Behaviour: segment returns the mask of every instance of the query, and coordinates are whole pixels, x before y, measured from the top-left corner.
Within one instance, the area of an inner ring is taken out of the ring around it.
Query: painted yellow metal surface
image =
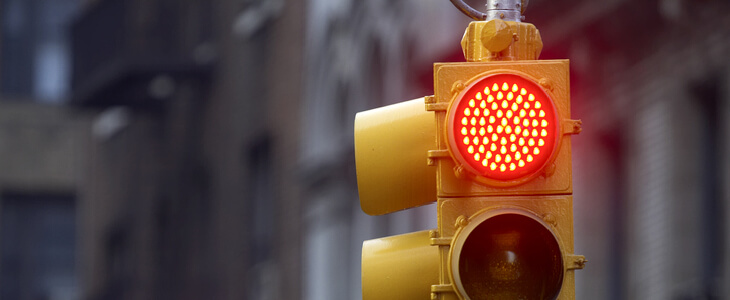
[[[452,159],[439,160],[438,168],[438,197],[450,197],[470,195],[513,195],[548,194],[565,194],[572,193],[572,173],[570,142],[570,134],[576,133],[575,122],[570,119],[569,66],[568,60],[529,60],[531,61],[464,63],[438,63],[434,65],[434,102],[446,106],[452,102],[462,89],[472,81],[494,73],[515,73],[528,78],[540,84],[553,101],[561,126],[561,137],[557,153],[551,163],[542,171],[542,175],[551,176],[538,176],[520,185],[509,187],[502,185],[486,185],[473,178],[469,179],[470,174],[462,172]],[[435,110],[439,136],[437,144],[439,150],[449,151],[446,127],[447,110]]]
[[[456,229],[455,238],[450,247],[448,273],[456,291],[461,295],[468,295],[472,299],[553,299],[562,288],[566,281],[563,273],[564,259],[561,254],[566,250],[560,239],[554,233],[554,227],[526,207],[499,202],[499,205],[489,205],[470,216],[461,214],[455,219]],[[499,228],[506,222],[516,226],[509,228]],[[474,199],[469,202],[480,203],[479,199]],[[539,276],[528,276],[531,274],[539,274]]]
[[[434,96],[432,100],[438,129],[437,151],[454,151],[448,147],[447,116],[450,105],[465,87],[474,81],[491,74],[506,73],[517,74],[538,84],[552,100],[560,123],[560,140],[554,157],[541,172],[523,181],[499,184],[483,180],[463,170],[451,156],[437,160],[438,226],[435,239],[440,241],[439,247],[441,263],[440,283],[433,287],[432,299],[488,299],[497,295],[490,295],[486,289],[467,295],[461,283],[461,277],[453,272],[454,258],[462,250],[459,240],[464,240],[469,233],[461,229],[474,222],[483,222],[492,217],[515,211],[531,216],[552,233],[560,248],[560,252],[564,263],[558,300],[574,299],[574,270],[581,267],[586,260],[581,256],[573,254],[572,173],[571,160],[570,135],[581,132],[580,121],[570,119],[569,61],[565,60],[537,60],[542,48],[539,32],[532,24],[493,20],[486,22],[471,22],[462,42],[467,63],[438,63],[434,65]],[[510,33],[513,37],[508,47],[506,38]]]
[[[362,251],[362,281],[363,299],[430,299],[431,291],[431,286],[438,283],[439,265],[439,255],[438,248],[430,245],[430,231],[423,231],[412,233],[364,241]]]
[[[540,34],[536,27],[532,24],[528,23],[497,20],[492,20],[488,21],[476,21],[470,23],[461,41],[465,59],[470,62],[501,61],[530,60],[537,60],[542,50],[543,46]]]
[[[436,148],[436,130],[433,113],[425,110],[424,98],[416,99],[359,113],[355,116],[355,152],[358,186],[361,206],[363,211],[371,215],[379,215],[436,202],[436,168],[428,165],[426,157],[428,151]]]
[[[498,53],[508,48],[514,40],[513,32],[510,25],[508,23],[498,19],[483,23],[480,36],[482,45],[491,53]]]
[[[519,210],[536,216],[554,235],[561,249],[562,259],[564,263],[564,270],[561,289],[557,299],[562,300],[575,299],[575,279],[574,270],[582,267],[585,257],[573,254],[574,247],[573,240],[572,195],[552,195],[550,196],[472,197],[466,198],[440,198],[438,202],[438,238],[449,242],[447,246],[440,246],[441,260],[441,269],[445,271],[441,273],[439,285],[450,287],[447,292],[438,293],[435,299],[470,299],[464,295],[457,293],[458,289],[455,280],[459,276],[451,272],[453,263],[451,259],[454,251],[460,251],[456,244],[461,229],[474,220],[479,220],[485,215],[497,215],[508,209]]]

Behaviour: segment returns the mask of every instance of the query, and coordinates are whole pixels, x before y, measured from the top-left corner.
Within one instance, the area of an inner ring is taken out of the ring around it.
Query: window
[[[75,205],[73,196],[64,195],[5,194],[2,197],[0,218],[1,222],[0,237],[0,282],[0,299],[78,299],[77,282],[75,274],[75,254],[76,238]]]
[[[275,211],[275,201],[273,181],[273,164],[271,139],[267,134],[253,141],[246,154],[248,171],[247,186],[248,184],[247,211],[251,245],[249,249],[248,266],[249,279],[248,296],[252,299],[278,299],[277,293],[276,268],[273,255],[274,250],[275,222],[276,218]]]
[[[76,9],[78,0],[8,0],[0,2],[0,26],[2,30],[0,44],[0,92],[3,96],[26,99],[34,99],[44,102],[59,102],[68,91],[70,84],[70,50],[68,46],[66,30],[73,13]]]

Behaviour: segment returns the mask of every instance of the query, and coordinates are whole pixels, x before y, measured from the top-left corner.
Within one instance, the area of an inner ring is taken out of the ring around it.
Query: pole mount
[[[500,19],[506,21],[511,21],[520,22],[523,18],[522,13],[523,15],[530,0],[488,0],[486,5],[487,9],[486,12],[482,12],[473,8],[462,0],[450,0],[453,5],[466,15],[477,21],[483,21],[496,19]]]

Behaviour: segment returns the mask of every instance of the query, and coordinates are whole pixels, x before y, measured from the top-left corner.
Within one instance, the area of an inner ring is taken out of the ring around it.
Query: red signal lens
[[[484,77],[476,81],[466,88],[453,103],[449,112],[448,135],[452,153],[459,162],[472,172],[478,175],[497,180],[512,180],[532,174],[542,169],[552,155],[556,146],[559,129],[554,104],[542,88],[534,82],[516,74],[497,74]]]

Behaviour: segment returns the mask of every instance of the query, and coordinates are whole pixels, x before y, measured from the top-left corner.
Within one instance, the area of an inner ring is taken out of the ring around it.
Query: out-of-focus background
[[[444,0],[0,0],[0,300],[142,299],[284,299],[335,300],[360,298],[360,251],[363,240],[436,227],[434,205],[378,217],[363,214],[358,201],[353,152],[353,119],[358,111],[432,94],[432,62],[463,61],[459,41],[470,20]],[[730,3],[725,0],[531,0],[525,19],[540,29],[545,47],[541,59],[570,58],[573,119],[583,119],[584,131],[573,138],[574,176],[575,252],[589,258],[587,268],[576,272],[577,299],[730,299],[730,115]],[[482,8],[483,0],[471,4]]]

